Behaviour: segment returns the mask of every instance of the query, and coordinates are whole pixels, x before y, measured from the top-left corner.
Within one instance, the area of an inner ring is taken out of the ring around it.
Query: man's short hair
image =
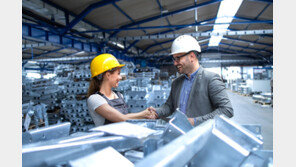
[[[200,53],[197,51],[192,51],[195,55],[199,62],[201,59],[201,53]]]

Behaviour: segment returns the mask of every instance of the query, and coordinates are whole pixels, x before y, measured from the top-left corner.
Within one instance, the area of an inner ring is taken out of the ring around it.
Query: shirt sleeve
[[[94,111],[94,110],[102,105],[107,103],[106,99],[101,96],[102,95],[96,94],[94,94],[90,96],[87,100],[88,105],[90,110]]]

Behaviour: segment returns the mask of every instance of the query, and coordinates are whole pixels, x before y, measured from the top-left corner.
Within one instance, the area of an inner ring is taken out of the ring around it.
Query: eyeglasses
[[[189,53],[186,53],[182,55],[175,57],[172,56],[172,60],[178,62],[181,60],[179,59],[189,54],[191,52],[187,52]]]

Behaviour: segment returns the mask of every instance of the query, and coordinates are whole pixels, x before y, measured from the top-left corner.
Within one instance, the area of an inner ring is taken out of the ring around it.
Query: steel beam
[[[255,1],[262,2],[273,3],[273,0],[248,0],[251,1]]]
[[[135,45],[139,40],[137,40],[132,43],[126,48],[125,48],[123,52],[126,53],[127,53],[129,49]]]
[[[171,40],[170,40],[158,43],[153,44],[145,48],[142,52],[143,53],[150,49],[150,48],[160,45],[171,42],[173,42],[174,39],[173,39]]]
[[[112,2],[112,5],[124,15],[131,21],[134,22],[134,20],[125,12],[114,2]]]
[[[57,52],[61,50],[65,49],[65,47],[60,48],[55,50],[48,51],[45,53],[39,54],[41,55],[39,56],[44,55]]]
[[[267,61],[267,58],[264,56],[260,54],[252,52],[240,51],[227,48],[228,49],[224,48],[215,47],[210,47],[211,51],[212,50],[215,48],[219,51],[219,50],[231,52],[239,54],[243,53],[241,54],[250,54],[248,55],[254,57],[258,58],[261,58]],[[205,52],[207,52],[206,50]]]
[[[74,48],[80,50],[82,50],[88,52],[98,52],[98,48],[97,44],[93,43],[89,43],[77,40],[65,35],[62,35],[54,34],[48,31],[42,30],[44,29],[35,28],[31,26],[26,24],[22,24],[22,35],[23,39],[30,39],[41,42],[46,43],[50,43],[54,45],[63,47]]]
[[[77,16],[76,14],[58,5],[54,3],[49,0],[40,0],[43,2],[53,7],[66,13],[76,18]],[[94,27],[99,29],[103,29],[103,28],[93,23],[92,23],[89,21],[85,19],[83,19],[81,20],[88,24]]]
[[[44,42],[46,43],[41,43],[27,44],[23,44],[22,47],[23,49],[28,48],[32,48],[46,46],[52,46],[52,44],[50,43]]]
[[[70,11],[69,11],[66,9],[56,4],[49,0],[40,0],[43,2],[57,9],[69,14],[70,15],[76,18],[76,17],[79,16],[74,13]],[[84,19],[82,19],[82,20],[90,25],[99,29],[103,29],[102,28]]]
[[[168,48],[164,48],[160,50],[155,51],[154,53],[156,53],[168,50],[171,48],[169,46]]]
[[[174,28],[176,29],[168,30],[162,32],[151,34],[152,35],[158,35],[167,33],[182,29],[183,28]],[[125,52],[123,53],[125,53],[133,46],[138,42],[141,40],[135,40],[126,50],[125,48]]]
[[[111,4],[118,10],[131,21],[134,22],[136,22],[125,12],[114,2]],[[145,30],[142,30],[146,35],[147,33]]]
[[[189,11],[193,10],[197,8],[205,6],[219,2],[223,1],[221,0],[211,0],[211,1],[191,6],[177,10],[176,10],[172,12],[165,13],[149,18],[141,20],[136,22],[121,26],[120,28],[125,28],[141,24],[155,20],[157,20],[157,19],[172,15],[178,14]],[[119,32],[116,32],[112,34],[111,33],[110,37],[116,36],[115,35]]]
[[[256,21],[262,13],[269,7],[270,3],[266,5],[263,9],[255,18]],[[244,29],[248,29],[250,25],[249,25]],[[239,35],[239,37],[240,37],[240,36]]]
[[[194,37],[207,37],[215,35],[217,36],[224,35],[232,36],[243,35],[252,35],[269,34],[273,34],[273,30],[271,29],[263,29],[261,30],[244,30],[236,31],[218,32],[210,32],[212,31],[205,32],[201,32],[187,33],[185,34],[190,35]],[[173,39],[181,35],[185,35],[183,34],[161,34],[157,35],[150,35],[142,36],[124,37],[113,37],[108,40],[121,41],[142,40],[161,39]],[[106,40],[108,39],[98,39],[99,41]]]
[[[267,61],[262,60],[246,59],[231,59],[223,60],[219,59],[221,60],[204,60],[198,61],[202,64],[218,63],[263,63]],[[168,62],[164,63],[157,63],[155,64],[160,64],[173,65],[173,62]]]
[[[49,51],[48,51],[45,53],[40,54],[38,55],[34,55],[34,59],[35,58],[47,55],[48,54],[57,52],[66,48],[63,47],[55,50]]]
[[[209,26],[220,25],[229,24],[233,25],[242,24],[259,24],[264,23],[273,24],[273,20],[255,20],[257,21],[252,21],[238,22],[220,23],[206,23],[204,24],[202,23],[206,21],[202,21],[197,23],[190,24],[176,25],[158,26],[154,26],[138,27],[129,28],[111,29],[98,30],[88,31],[84,31],[80,33],[98,33],[103,32],[120,31],[124,31],[137,30],[154,29],[172,28],[183,28],[197,26],[201,27],[204,26]]]
[[[119,0],[105,0],[103,1],[97,2],[90,5],[78,15],[75,19],[70,22],[68,26],[67,26],[63,29],[62,34],[64,34],[69,30],[72,28],[79,22],[84,18],[92,11],[95,9],[99,8],[117,1],[121,1]]]
[[[258,20],[258,17],[257,17],[254,19],[247,18],[243,17],[233,16],[233,19],[237,19],[250,21],[256,23],[256,21],[265,21],[263,20]],[[274,20],[264,20],[267,21],[271,21],[269,22],[263,22],[269,24],[270,24],[274,23],[272,21]]]
[[[265,11],[266,11],[266,10],[270,5],[271,4],[267,4],[261,12],[257,15],[255,19],[257,20],[261,14]]]
[[[236,41],[249,43],[253,44],[262,45],[270,47],[273,47],[273,44],[269,44],[257,42],[250,41],[239,39],[237,39],[229,37],[222,37],[229,40],[231,40]]]
[[[27,32],[27,36],[23,34],[23,38],[27,39],[31,38],[37,41],[46,42],[50,42],[54,45],[59,46],[64,46],[68,48],[73,48],[86,51],[88,52],[90,48],[90,52],[99,52],[100,49],[99,44],[95,43],[89,43],[89,38],[81,38],[77,40],[75,36],[63,35],[60,34],[60,31],[52,29],[49,30],[51,31],[46,31],[45,37],[36,38],[36,36],[32,37],[31,32],[32,26],[25,28],[26,30],[25,31],[23,26],[23,32]],[[48,0],[40,0],[43,2],[55,8],[64,12],[67,17],[70,15],[78,19],[78,16],[74,13]],[[82,18],[83,21],[88,24],[99,29],[103,29],[102,28]],[[55,26],[58,27],[62,29],[63,31],[64,25],[60,26],[60,24],[59,23],[53,23],[55,24],[59,24]],[[69,42],[70,40],[67,39],[66,38],[70,38],[71,42],[69,43],[61,43],[66,40]],[[55,39],[53,44],[51,39]],[[71,30],[71,32],[74,31],[77,33],[76,30]],[[81,34],[79,35],[85,36],[85,34]],[[42,29],[39,27],[33,27],[36,28]],[[105,0],[103,0],[107,3],[109,3]],[[47,38],[50,37],[50,39]],[[54,32],[49,32],[52,31]]]
[[[96,56],[88,56],[84,57],[67,57],[55,58],[41,59],[37,59],[33,61],[42,62],[50,62],[65,61],[69,61],[84,60],[91,60]]]
[[[146,48],[145,49],[142,53],[155,46],[156,46],[166,43],[173,42],[174,38],[173,40],[171,40],[163,42],[158,43],[151,45]],[[160,50],[153,52],[155,53],[170,49],[170,47],[168,48],[163,48]],[[209,39],[209,38],[201,40],[197,41],[200,43],[210,40]],[[201,46],[207,46],[203,44],[199,46],[203,47]]]
[[[229,44],[220,42],[220,44],[229,46],[242,48],[245,49],[249,49],[259,51],[263,51],[269,53],[273,54],[272,53],[272,52],[266,50],[253,48],[240,46],[238,45]]]
[[[163,13],[163,8],[159,0],[156,0],[157,3],[159,7],[161,13]],[[167,17],[165,17],[166,21],[167,21],[168,25],[172,25],[171,24]]]

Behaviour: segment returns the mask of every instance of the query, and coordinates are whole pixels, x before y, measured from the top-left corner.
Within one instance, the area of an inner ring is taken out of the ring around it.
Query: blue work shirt
[[[180,99],[179,105],[180,111],[184,113],[185,115],[186,113],[186,108],[189,96],[194,80],[195,77],[199,69],[199,67],[195,72],[190,75],[190,77],[189,79],[187,75],[185,75],[185,80],[184,80],[180,94],[180,98],[179,101]]]

